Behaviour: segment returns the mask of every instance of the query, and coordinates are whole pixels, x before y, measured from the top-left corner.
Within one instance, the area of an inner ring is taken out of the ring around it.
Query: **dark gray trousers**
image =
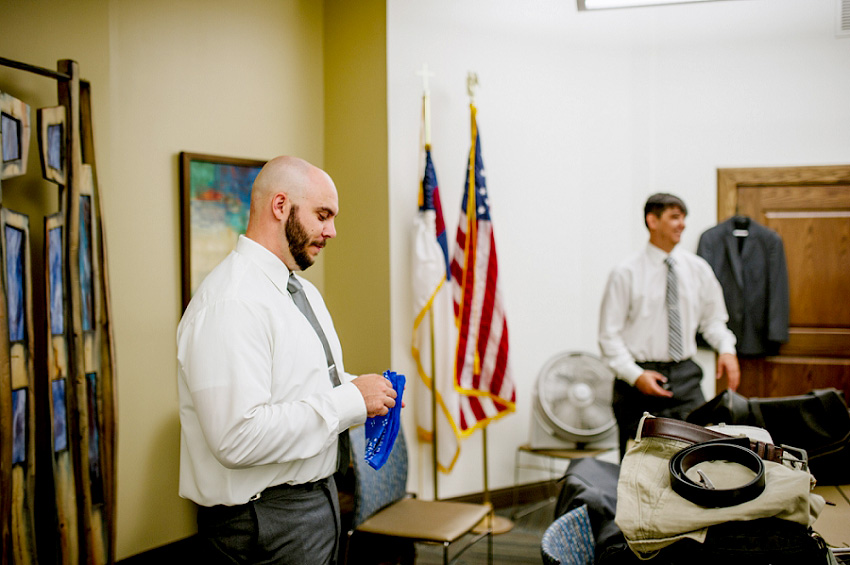
[[[620,454],[621,459],[625,452],[627,440],[635,437],[640,420],[644,412],[648,412],[654,416],[684,420],[690,412],[706,401],[700,387],[702,376],[702,369],[691,359],[678,362],[641,362],[637,364],[644,369],[656,371],[667,377],[673,397],[669,398],[644,395],[635,387],[620,379],[614,379],[612,406],[619,429]]]
[[[207,558],[213,563],[245,564],[314,565],[336,565],[340,535],[340,516],[338,496],[335,481],[332,477],[319,482],[293,486],[283,485],[264,490],[259,498],[242,505],[232,506],[198,507],[198,533]]]

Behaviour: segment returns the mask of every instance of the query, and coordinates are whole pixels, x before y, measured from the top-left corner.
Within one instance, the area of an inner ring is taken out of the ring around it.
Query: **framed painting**
[[[182,292],[183,310],[187,306],[192,295],[205,276],[234,249],[239,235],[245,233],[250,205],[251,186],[265,161],[197,154],[182,152],[180,156]]]

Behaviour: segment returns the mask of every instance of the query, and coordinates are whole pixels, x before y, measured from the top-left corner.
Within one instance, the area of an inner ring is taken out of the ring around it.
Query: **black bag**
[[[703,544],[687,539],[678,541],[662,550],[649,563],[653,565],[778,565],[827,564],[826,548],[822,540],[803,525],[776,518],[765,518],[743,522],[732,522],[711,526]],[[580,505],[587,505],[595,542],[595,565],[642,565],[648,562],[639,559],[629,548],[626,540],[614,521],[620,466],[593,458],[580,458],[572,461],[562,479],[563,483],[554,512],[554,519]]]
[[[687,417],[687,421],[704,426],[721,423],[747,425],[764,428],[769,432],[775,444],[792,446],[806,450],[811,472],[820,485],[850,484],[850,413],[841,393],[836,388],[814,390],[805,395],[773,398],[746,398],[733,391],[726,390],[696,409]]]
[[[572,459],[563,478],[563,484],[556,504],[554,516],[555,519],[575,508],[586,505],[594,538],[595,553],[597,557],[614,538],[623,539],[622,534],[614,521],[616,511],[617,487],[619,476],[619,465],[589,457]]]
[[[596,565],[640,565],[648,563],[655,565],[818,565],[828,563],[828,548],[823,540],[804,525],[777,518],[764,518],[743,522],[739,521],[727,522],[709,527],[705,542],[699,543],[690,539],[684,539],[662,549],[649,561],[640,560],[629,548],[621,533],[619,543],[611,543],[602,554],[597,552]]]

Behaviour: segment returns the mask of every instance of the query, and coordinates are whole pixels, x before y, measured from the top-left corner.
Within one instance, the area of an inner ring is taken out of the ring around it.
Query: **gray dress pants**
[[[198,507],[198,532],[206,559],[213,563],[301,565],[336,565],[340,532],[340,514],[336,484],[332,477],[321,481],[299,485],[282,485],[265,489],[258,498],[242,505],[232,506]]]

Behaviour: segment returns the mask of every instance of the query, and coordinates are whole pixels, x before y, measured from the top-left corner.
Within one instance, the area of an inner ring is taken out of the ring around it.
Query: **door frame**
[[[796,184],[829,185],[850,184],[850,165],[827,165],[819,166],[758,167],[754,168],[717,168],[717,219],[718,223],[723,221],[737,213],[737,191],[738,187],[779,186],[791,183]]]

